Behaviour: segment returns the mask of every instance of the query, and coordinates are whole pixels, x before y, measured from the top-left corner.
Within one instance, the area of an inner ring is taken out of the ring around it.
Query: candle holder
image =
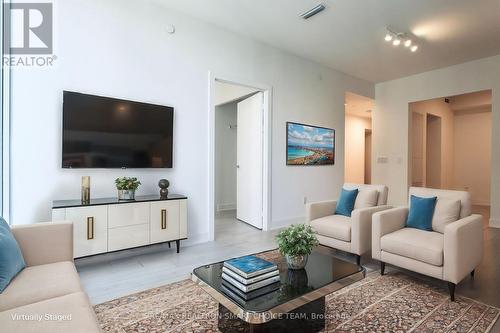
[[[81,198],[82,204],[89,204],[90,202],[90,176],[82,176],[81,194]]]

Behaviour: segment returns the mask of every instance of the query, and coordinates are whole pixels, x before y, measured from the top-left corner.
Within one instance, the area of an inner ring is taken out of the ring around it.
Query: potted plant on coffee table
[[[289,269],[302,269],[306,266],[309,254],[311,254],[313,248],[319,244],[314,231],[311,226],[303,224],[299,224],[297,225],[292,225],[280,232],[276,237],[280,253],[285,256],[287,263]]]
[[[142,182],[138,181],[136,177],[120,177],[115,180],[116,187],[118,191],[118,199],[121,200],[135,200],[135,192],[141,183]]]

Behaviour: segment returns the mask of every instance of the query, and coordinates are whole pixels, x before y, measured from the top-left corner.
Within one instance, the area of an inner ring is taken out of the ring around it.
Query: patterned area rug
[[[499,316],[500,309],[457,295],[455,302],[451,302],[446,290],[432,286],[422,281],[398,272],[394,272],[381,276],[376,271],[367,275],[365,279],[329,295],[326,299],[326,308],[327,316],[325,332],[483,332],[489,332]],[[189,279],[152,289],[97,305],[94,308],[103,331],[124,333],[135,332],[218,332],[217,325],[218,304],[206,293]]]

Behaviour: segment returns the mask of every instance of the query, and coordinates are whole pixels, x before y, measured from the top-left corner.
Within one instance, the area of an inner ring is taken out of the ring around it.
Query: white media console
[[[88,204],[84,204],[79,200],[61,200],[53,202],[52,215],[52,221],[65,220],[73,221],[74,227],[74,258],[82,257],[158,243],[176,241],[177,254],[180,248],[180,240],[187,239],[187,197],[179,195],[170,194],[167,199],[162,199],[158,196],[139,196],[133,201],[120,201],[116,198],[106,198],[92,199]]]

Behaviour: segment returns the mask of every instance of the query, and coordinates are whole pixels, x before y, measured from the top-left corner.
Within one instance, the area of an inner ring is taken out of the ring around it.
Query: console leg
[[[168,247],[171,248],[171,244],[172,243],[168,242]]]
[[[361,258],[361,256],[360,255],[356,255],[356,261],[358,266],[360,266]]]
[[[380,262],[380,269],[381,275],[384,275],[385,267],[385,262]]]
[[[474,270],[470,273],[472,279],[473,277],[474,279],[475,270]]]
[[[176,240],[176,250],[178,254],[180,250],[180,240]]]
[[[455,301],[455,289],[456,285],[453,283],[452,282],[448,282],[448,287],[450,295],[450,297],[451,301]]]

